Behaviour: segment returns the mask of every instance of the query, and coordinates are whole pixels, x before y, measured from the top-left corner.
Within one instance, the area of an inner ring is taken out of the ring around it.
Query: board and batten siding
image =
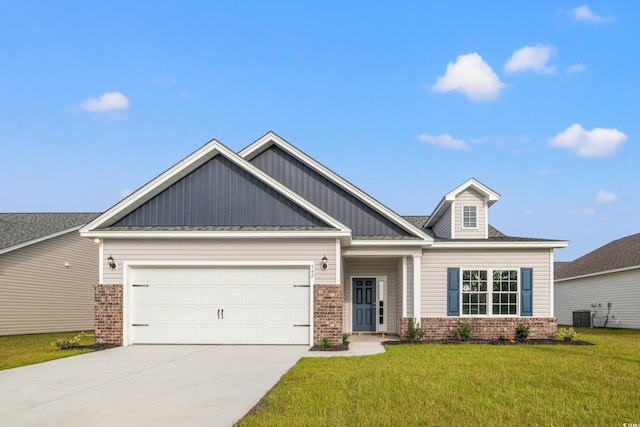
[[[5,253],[0,256],[0,336],[7,335],[93,330],[94,324],[94,285],[98,283],[98,261],[99,246],[89,239],[81,238],[76,230],[65,234]],[[69,267],[65,267],[65,263],[69,263]]]
[[[422,317],[447,317],[447,267],[458,267],[462,269],[517,269],[529,267],[533,269],[533,317],[550,317],[551,311],[550,291],[552,278],[550,269],[552,253],[550,249],[485,249],[481,251],[462,249],[428,249],[423,252],[421,264],[421,299]]]
[[[640,303],[640,268],[632,270],[602,274],[595,276],[555,282],[554,293],[555,316],[557,316],[559,325],[573,325],[573,312],[586,310],[591,311],[596,310],[596,326],[602,326],[604,321],[602,317],[607,315],[607,303],[611,303],[611,310],[606,327],[613,327],[640,329],[640,311],[638,307]],[[600,303],[600,306],[592,307],[592,302]]]
[[[105,239],[104,243],[102,264],[104,284],[123,284],[123,261],[169,261],[173,262],[188,261],[210,261],[256,262],[270,262],[284,266],[289,261],[314,262],[314,284],[336,284],[336,244],[334,238],[316,239],[203,239]],[[118,264],[118,269],[110,270],[106,260],[111,255]],[[321,269],[321,260],[324,255],[329,259],[327,271]]]
[[[433,228],[434,233],[439,237],[446,238],[451,238],[451,208],[449,207],[446,211],[440,218]]]
[[[397,333],[397,321],[396,292],[396,258],[355,258],[347,258],[344,266],[345,270],[345,279],[344,316],[345,322],[343,327],[346,332],[350,332],[352,328],[351,310],[352,278],[358,277],[363,278],[374,278],[382,276],[386,276],[387,298],[385,305],[387,307],[386,312],[387,333]],[[378,306],[376,303],[376,319],[378,316]],[[377,293],[379,288],[376,286],[376,301],[378,301]]]
[[[456,198],[454,204],[454,238],[459,239],[471,239],[486,238],[487,222],[484,196],[478,192],[472,189],[467,189],[459,194]],[[463,206],[477,206],[477,229],[466,229],[462,228],[463,224]]]

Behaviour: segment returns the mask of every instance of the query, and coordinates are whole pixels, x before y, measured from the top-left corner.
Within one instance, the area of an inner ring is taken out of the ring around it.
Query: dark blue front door
[[[375,303],[376,279],[372,278],[355,278],[353,281],[353,331],[376,331],[375,318]]]

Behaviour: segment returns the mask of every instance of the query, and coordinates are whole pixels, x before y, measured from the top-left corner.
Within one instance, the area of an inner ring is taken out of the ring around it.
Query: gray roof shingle
[[[23,243],[86,224],[98,216],[100,213],[0,213],[0,250]]]
[[[637,266],[640,266],[640,233],[622,238],[609,243],[569,263],[560,266],[555,272],[555,280],[597,273],[607,271]]]

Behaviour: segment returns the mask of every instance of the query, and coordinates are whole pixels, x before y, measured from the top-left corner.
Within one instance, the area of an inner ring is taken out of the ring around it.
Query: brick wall
[[[343,286],[340,284],[321,284],[314,286],[314,345],[318,345],[323,338],[329,338],[331,345],[338,345],[342,343],[343,323]]]
[[[511,336],[515,336],[515,329],[520,324],[527,324],[530,328],[530,332],[529,339],[555,339],[557,327],[557,318],[531,317],[501,318],[471,318],[449,317],[440,317],[438,318],[422,318],[420,323],[421,327],[425,332],[423,340],[427,341],[454,340],[459,339],[457,332],[457,327],[458,321],[466,321],[470,323],[472,339],[483,339],[487,340],[498,339],[505,339]],[[401,318],[401,325],[402,334],[406,333],[409,318]]]
[[[94,286],[95,292],[94,306],[95,310],[94,331],[96,344],[100,344],[123,345],[123,286],[120,284],[100,284]]]

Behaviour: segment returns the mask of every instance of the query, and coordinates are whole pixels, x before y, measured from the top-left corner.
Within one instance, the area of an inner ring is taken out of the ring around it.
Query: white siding
[[[454,238],[459,239],[471,239],[486,238],[487,221],[486,214],[486,210],[484,196],[478,192],[472,189],[467,189],[459,194],[456,198],[454,204]],[[463,229],[463,206],[477,206],[477,229]]]
[[[0,335],[7,335],[88,330],[94,330],[94,285],[98,283],[98,261],[99,246],[88,239],[81,238],[77,230],[0,255]],[[71,266],[65,267],[66,261]]]
[[[397,313],[396,274],[396,258],[347,258],[345,266],[345,285],[344,289],[345,301],[344,309],[345,317],[344,329],[346,333],[352,330],[351,317],[351,289],[352,285],[351,280],[352,277],[375,277],[386,276],[387,280],[387,307],[386,311],[387,333],[397,333],[396,317],[398,317]]]
[[[607,303],[612,303],[607,327],[616,327],[640,329],[640,312],[638,308],[640,304],[640,268],[628,271],[606,274],[590,277],[559,282],[555,282],[555,313],[558,319],[558,324],[567,325],[572,325],[573,319],[572,311],[589,310],[595,310],[598,317],[596,325],[601,327],[604,320],[599,317],[607,315]],[[596,302],[601,305],[593,308],[590,303]]]
[[[446,211],[440,218],[436,224],[434,225],[433,230],[438,237],[445,238],[451,238],[451,206]]]
[[[423,317],[441,317],[447,315],[447,268],[451,267],[468,268],[533,268],[533,317],[550,317],[550,294],[551,284],[550,259],[551,253],[549,249],[500,249],[476,251],[463,249],[429,249],[424,251],[421,265],[422,273],[421,304]]]
[[[285,265],[287,261],[306,261],[314,263],[314,284],[334,284],[336,277],[336,249],[335,238],[326,239],[167,239],[105,239],[102,264],[105,284],[123,284],[123,270],[122,266],[124,261],[245,261],[249,263],[253,261],[271,261]],[[118,264],[118,270],[110,270],[106,260],[111,255]],[[321,267],[321,260],[324,255],[328,258],[328,269],[323,271]]]

